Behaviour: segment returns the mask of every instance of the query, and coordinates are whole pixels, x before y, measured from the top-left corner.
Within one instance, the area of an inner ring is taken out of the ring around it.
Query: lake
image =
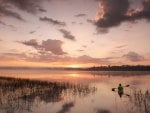
[[[132,71],[124,72],[120,71],[118,72],[114,72],[100,71],[102,72],[94,71],[63,71],[43,69],[0,69],[0,113],[150,113],[150,72],[145,72],[147,71],[142,72],[138,71],[130,72]],[[128,87],[124,87],[124,91],[123,94],[118,94],[117,88],[114,92],[111,88],[116,88],[120,82],[123,86],[129,85]]]

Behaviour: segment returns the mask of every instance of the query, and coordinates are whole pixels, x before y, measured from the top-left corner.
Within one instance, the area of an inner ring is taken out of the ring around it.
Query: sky
[[[150,36],[150,0],[0,0],[0,66],[29,66],[52,67],[88,67],[92,66],[113,65],[150,65]]]

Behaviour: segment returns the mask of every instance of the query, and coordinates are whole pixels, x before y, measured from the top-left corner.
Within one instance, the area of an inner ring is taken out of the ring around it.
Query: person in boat
[[[121,82],[118,87],[118,94],[120,97],[121,98],[124,93],[123,92],[124,89],[122,85],[121,86]]]

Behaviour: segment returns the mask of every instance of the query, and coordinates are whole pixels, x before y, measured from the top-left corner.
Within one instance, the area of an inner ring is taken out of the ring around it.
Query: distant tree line
[[[150,71],[150,65],[145,66],[147,65],[127,65],[117,66],[113,66],[107,65],[109,66],[99,66],[95,67],[95,66],[89,68],[86,70],[93,71]]]
[[[29,69],[34,70],[32,69],[38,70],[36,69],[40,70],[44,70],[42,69],[47,70],[65,70],[70,71],[74,70],[87,71],[150,71],[150,65],[125,65],[117,66],[113,66],[107,65],[109,66],[95,66],[87,68],[85,67],[74,68],[70,67],[0,67],[0,69],[13,69],[11,70],[18,69],[16,70],[20,69],[24,69],[31,70]]]

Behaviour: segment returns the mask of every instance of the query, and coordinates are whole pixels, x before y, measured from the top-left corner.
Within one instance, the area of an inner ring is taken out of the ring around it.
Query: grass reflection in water
[[[150,113],[150,92],[148,90],[144,92],[143,92],[140,90],[135,90],[134,89],[133,94],[130,98],[131,105],[130,106],[132,107],[131,111],[132,109],[132,113]]]
[[[57,102],[61,101],[65,98],[64,96],[69,94],[69,95],[82,97],[94,93],[96,90],[96,88],[92,86],[79,84],[62,83],[54,82],[36,81],[37,80],[22,79],[10,78],[0,77],[0,109],[7,110],[7,113],[16,113],[20,111],[20,112],[25,110],[26,111],[32,111],[32,106],[33,108],[35,104],[36,105],[40,102],[49,103],[53,102]]]

